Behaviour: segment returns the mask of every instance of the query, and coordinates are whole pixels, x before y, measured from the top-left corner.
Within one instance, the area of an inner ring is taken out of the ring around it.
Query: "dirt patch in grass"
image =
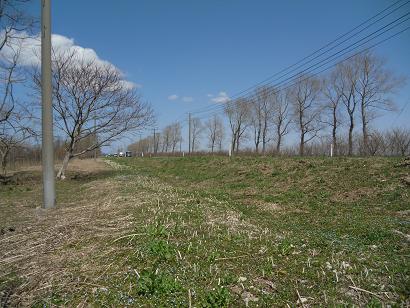
[[[364,198],[367,198],[377,193],[378,192],[377,188],[363,187],[362,187],[358,189],[353,189],[349,191],[341,192],[334,193],[332,197],[331,196],[331,201],[338,202],[347,202],[349,203],[356,202]]]

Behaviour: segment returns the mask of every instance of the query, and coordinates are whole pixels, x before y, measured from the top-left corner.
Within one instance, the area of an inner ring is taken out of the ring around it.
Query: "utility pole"
[[[50,4],[51,0],[42,0],[41,3],[41,74],[42,100],[42,158],[43,180],[43,208],[51,208],[55,207],[55,185],[54,158],[53,135],[52,93],[51,72],[51,11]]]
[[[189,129],[189,133],[188,131],[189,137],[189,149],[188,153],[191,153],[191,113],[189,113],[188,115]]]
[[[156,130],[154,127],[153,132],[153,140],[154,144],[153,145],[153,150],[155,156],[157,150],[156,147]]]
[[[95,143],[94,156],[94,160],[98,159],[97,158],[97,142],[98,144],[96,129],[96,112],[94,112],[94,133]]]

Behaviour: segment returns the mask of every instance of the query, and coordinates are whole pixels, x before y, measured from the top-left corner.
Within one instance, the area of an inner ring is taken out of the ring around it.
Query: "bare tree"
[[[250,122],[253,129],[254,137],[255,150],[258,154],[260,145],[262,142],[262,153],[265,153],[267,144],[270,140],[269,135],[269,123],[273,115],[276,96],[275,88],[267,86],[256,88],[253,97],[249,100],[250,104]]]
[[[300,76],[290,92],[290,98],[293,108],[293,114],[294,120],[299,130],[300,139],[299,146],[299,155],[303,156],[305,145],[310,141],[317,136],[317,134],[321,127],[319,121],[320,110],[318,101],[320,90],[320,81],[315,78],[307,76]]]
[[[153,152],[155,155],[158,151],[160,147],[161,133],[156,133],[153,137]]]
[[[0,122],[0,157],[2,172],[6,176],[8,156],[13,149],[23,145],[24,142],[33,137],[35,133],[30,127],[30,116],[25,113],[23,109],[15,109],[10,115],[7,121]]]
[[[237,153],[239,150],[240,141],[249,125],[249,121],[250,117],[249,112],[249,103],[247,99],[243,98],[239,98],[226,104],[224,110],[226,115],[228,116],[229,123],[232,134],[231,147],[232,151]]]
[[[16,100],[14,90],[17,85],[25,81],[25,77],[18,64],[20,53],[20,47],[17,41],[15,46],[10,47],[10,52],[9,57],[1,57],[0,60],[0,157],[3,174],[6,174],[7,160],[10,153],[13,149],[19,147],[28,139],[35,135],[34,130],[29,127],[33,126],[32,119],[32,113],[23,105]]]
[[[401,128],[394,128],[392,129],[386,133],[386,141],[390,150],[391,155],[399,155],[404,156],[410,154],[410,131],[409,129]]]
[[[342,82],[342,71],[340,65],[331,72],[329,76],[323,80],[322,85],[322,90],[324,97],[324,108],[325,116],[321,119],[326,125],[330,126],[331,130],[332,141],[334,152],[337,156],[338,152],[338,142],[337,138],[338,134],[338,128],[341,123],[342,119],[342,115],[340,109],[342,102],[342,98],[343,94],[342,91],[343,87]]]
[[[372,156],[380,155],[384,155],[386,152],[387,145],[386,144],[384,136],[381,132],[375,130],[369,133],[367,141],[368,143],[365,145],[363,141],[362,146],[363,150],[362,151],[363,153],[368,154]]]
[[[273,123],[276,135],[276,146],[275,148],[277,153],[280,153],[282,142],[285,135],[289,133],[289,126],[291,122],[289,111],[289,91],[284,91],[286,92],[281,91],[276,94],[273,115]]]
[[[25,35],[29,35],[36,23],[36,20],[28,14],[25,8],[26,4],[30,2],[30,0],[1,0],[0,3],[0,51],[6,46],[10,46],[14,45],[15,41],[24,38]]]
[[[182,142],[181,125],[179,122],[176,122],[172,124],[167,126],[164,130],[162,134],[163,136],[163,141],[166,145],[165,146],[165,152],[169,152],[168,151],[169,148],[173,154],[177,148],[178,144]]]
[[[171,143],[172,127],[171,125],[167,125],[163,130],[161,134],[162,138],[162,148],[161,152],[166,153],[167,153],[170,148],[171,148]]]
[[[191,142],[192,152],[193,152],[198,148],[201,135],[203,131],[203,126],[200,119],[198,118],[193,118],[191,121]]]
[[[21,50],[20,45],[17,41],[15,45],[9,48],[9,53],[6,57],[0,54],[0,80],[1,84],[0,95],[0,123],[7,121],[12,114],[15,107],[16,103],[14,92],[14,88],[25,81],[25,77],[19,65],[20,52]]]
[[[122,74],[110,64],[99,64],[92,60],[83,59],[76,51],[65,53],[54,54],[53,65],[53,105],[55,117],[55,125],[67,138],[65,155],[62,166],[56,176],[61,179],[65,178],[65,172],[70,160],[87,152],[118,139],[125,134],[134,132],[145,128],[153,123],[153,114],[150,106],[142,101],[133,88],[130,88],[122,78]],[[82,139],[86,138],[92,134],[97,134],[96,142],[83,150],[78,151],[77,145]],[[38,70],[33,77],[38,90],[40,90],[40,76]]]
[[[369,124],[377,115],[377,110],[393,110],[394,106],[393,102],[389,96],[389,94],[393,93],[397,88],[403,84],[404,80],[395,76],[394,74],[385,68],[385,61],[382,59],[369,52],[356,56],[356,64],[358,68],[357,82],[355,82],[355,90],[360,106],[362,128],[363,140],[363,144],[365,151],[368,150],[369,142]]]
[[[148,153],[152,152],[153,148],[153,138],[152,136],[148,136],[148,137],[143,138],[127,146],[128,151],[131,151],[135,153]]]
[[[218,144],[219,150],[221,150],[222,143],[224,131],[223,128],[223,123],[221,119],[221,118],[216,115],[213,116],[213,117],[206,122],[207,135],[209,147],[211,148],[211,152],[213,153],[215,148]]]
[[[337,73],[338,82],[334,83],[335,91],[341,94],[341,101],[345,107],[347,112],[349,121],[348,136],[348,154],[350,157],[353,153],[353,133],[355,125],[355,115],[356,109],[358,104],[355,91],[356,87],[358,70],[357,67],[357,58],[352,58],[347,61],[341,63],[336,67]]]

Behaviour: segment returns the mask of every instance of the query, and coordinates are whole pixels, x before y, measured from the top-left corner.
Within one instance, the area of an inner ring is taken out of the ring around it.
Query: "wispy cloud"
[[[172,100],[177,100],[179,96],[175,94],[170,95],[168,96],[168,100],[174,101]]]
[[[222,91],[220,92],[219,92],[217,96],[211,99],[212,102],[219,103],[224,103],[228,101],[229,101],[230,98],[229,97],[226,92]]]

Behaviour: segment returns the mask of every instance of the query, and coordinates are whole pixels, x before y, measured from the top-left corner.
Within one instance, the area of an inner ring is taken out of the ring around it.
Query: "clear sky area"
[[[187,112],[194,111],[205,106],[221,104],[225,99],[261,81],[300,59],[346,32],[395,2],[384,0],[305,1],[297,0],[283,1],[261,0],[209,0],[203,1],[181,0],[168,1],[150,0],[87,1],[72,0],[68,1],[52,1],[52,32],[73,40],[73,44],[94,50],[100,59],[111,62],[123,72],[128,80],[137,85],[144,99],[152,104],[158,119],[157,127],[161,128],[174,121],[184,119]],[[388,67],[399,75],[410,77],[410,31],[408,30],[375,48],[376,53],[386,58]],[[399,111],[377,119],[377,127],[402,126],[410,127],[410,79],[394,97]],[[410,2],[402,1],[403,6],[374,29],[409,12]],[[33,3],[31,9],[34,15],[40,13],[39,3]],[[408,21],[390,32],[398,31],[410,25]]]

